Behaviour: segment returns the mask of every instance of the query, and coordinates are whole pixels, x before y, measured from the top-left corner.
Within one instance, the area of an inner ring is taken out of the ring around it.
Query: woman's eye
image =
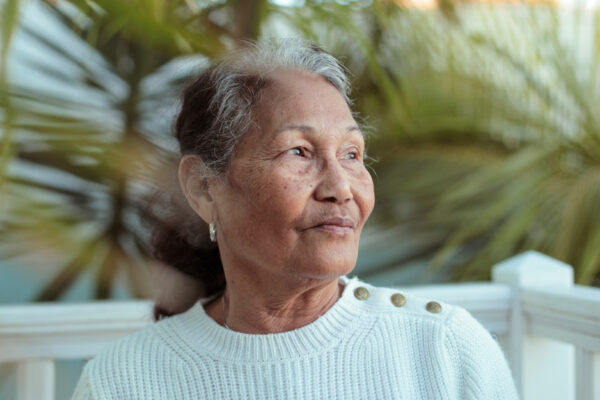
[[[359,155],[358,152],[354,151],[348,153],[343,157],[346,159],[350,159],[354,160],[355,159],[359,159]]]
[[[287,151],[287,153],[292,155],[299,156],[304,156],[306,155],[306,151],[301,147],[296,147]]]

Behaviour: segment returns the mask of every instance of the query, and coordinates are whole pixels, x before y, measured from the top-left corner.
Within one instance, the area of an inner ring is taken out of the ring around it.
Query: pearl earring
[[[211,242],[216,242],[216,230],[215,225],[213,221],[211,221],[209,225],[209,235]]]

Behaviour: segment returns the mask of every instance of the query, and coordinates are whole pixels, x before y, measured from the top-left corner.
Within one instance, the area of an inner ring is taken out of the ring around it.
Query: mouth
[[[328,218],[321,221],[316,225],[312,228],[322,231],[333,234],[340,235],[344,235],[353,232],[355,228],[356,224],[352,219],[343,217],[335,217],[331,218]]]

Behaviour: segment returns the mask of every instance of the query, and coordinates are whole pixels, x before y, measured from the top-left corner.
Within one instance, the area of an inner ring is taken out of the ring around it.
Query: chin
[[[348,257],[346,254],[346,257],[326,257],[320,258],[311,263],[307,264],[303,263],[301,267],[298,270],[303,276],[315,279],[329,279],[334,278],[351,273],[356,265],[356,257]]]

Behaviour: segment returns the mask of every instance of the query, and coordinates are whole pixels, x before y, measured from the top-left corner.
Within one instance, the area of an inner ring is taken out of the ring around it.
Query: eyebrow
[[[304,133],[312,133],[317,132],[315,128],[311,126],[302,124],[289,124],[284,126],[276,132],[276,136],[285,131],[291,130],[295,130],[300,131]],[[356,125],[346,127],[346,132],[350,133],[351,132],[359,132],[363,137],[364,135],[360,127]]]

